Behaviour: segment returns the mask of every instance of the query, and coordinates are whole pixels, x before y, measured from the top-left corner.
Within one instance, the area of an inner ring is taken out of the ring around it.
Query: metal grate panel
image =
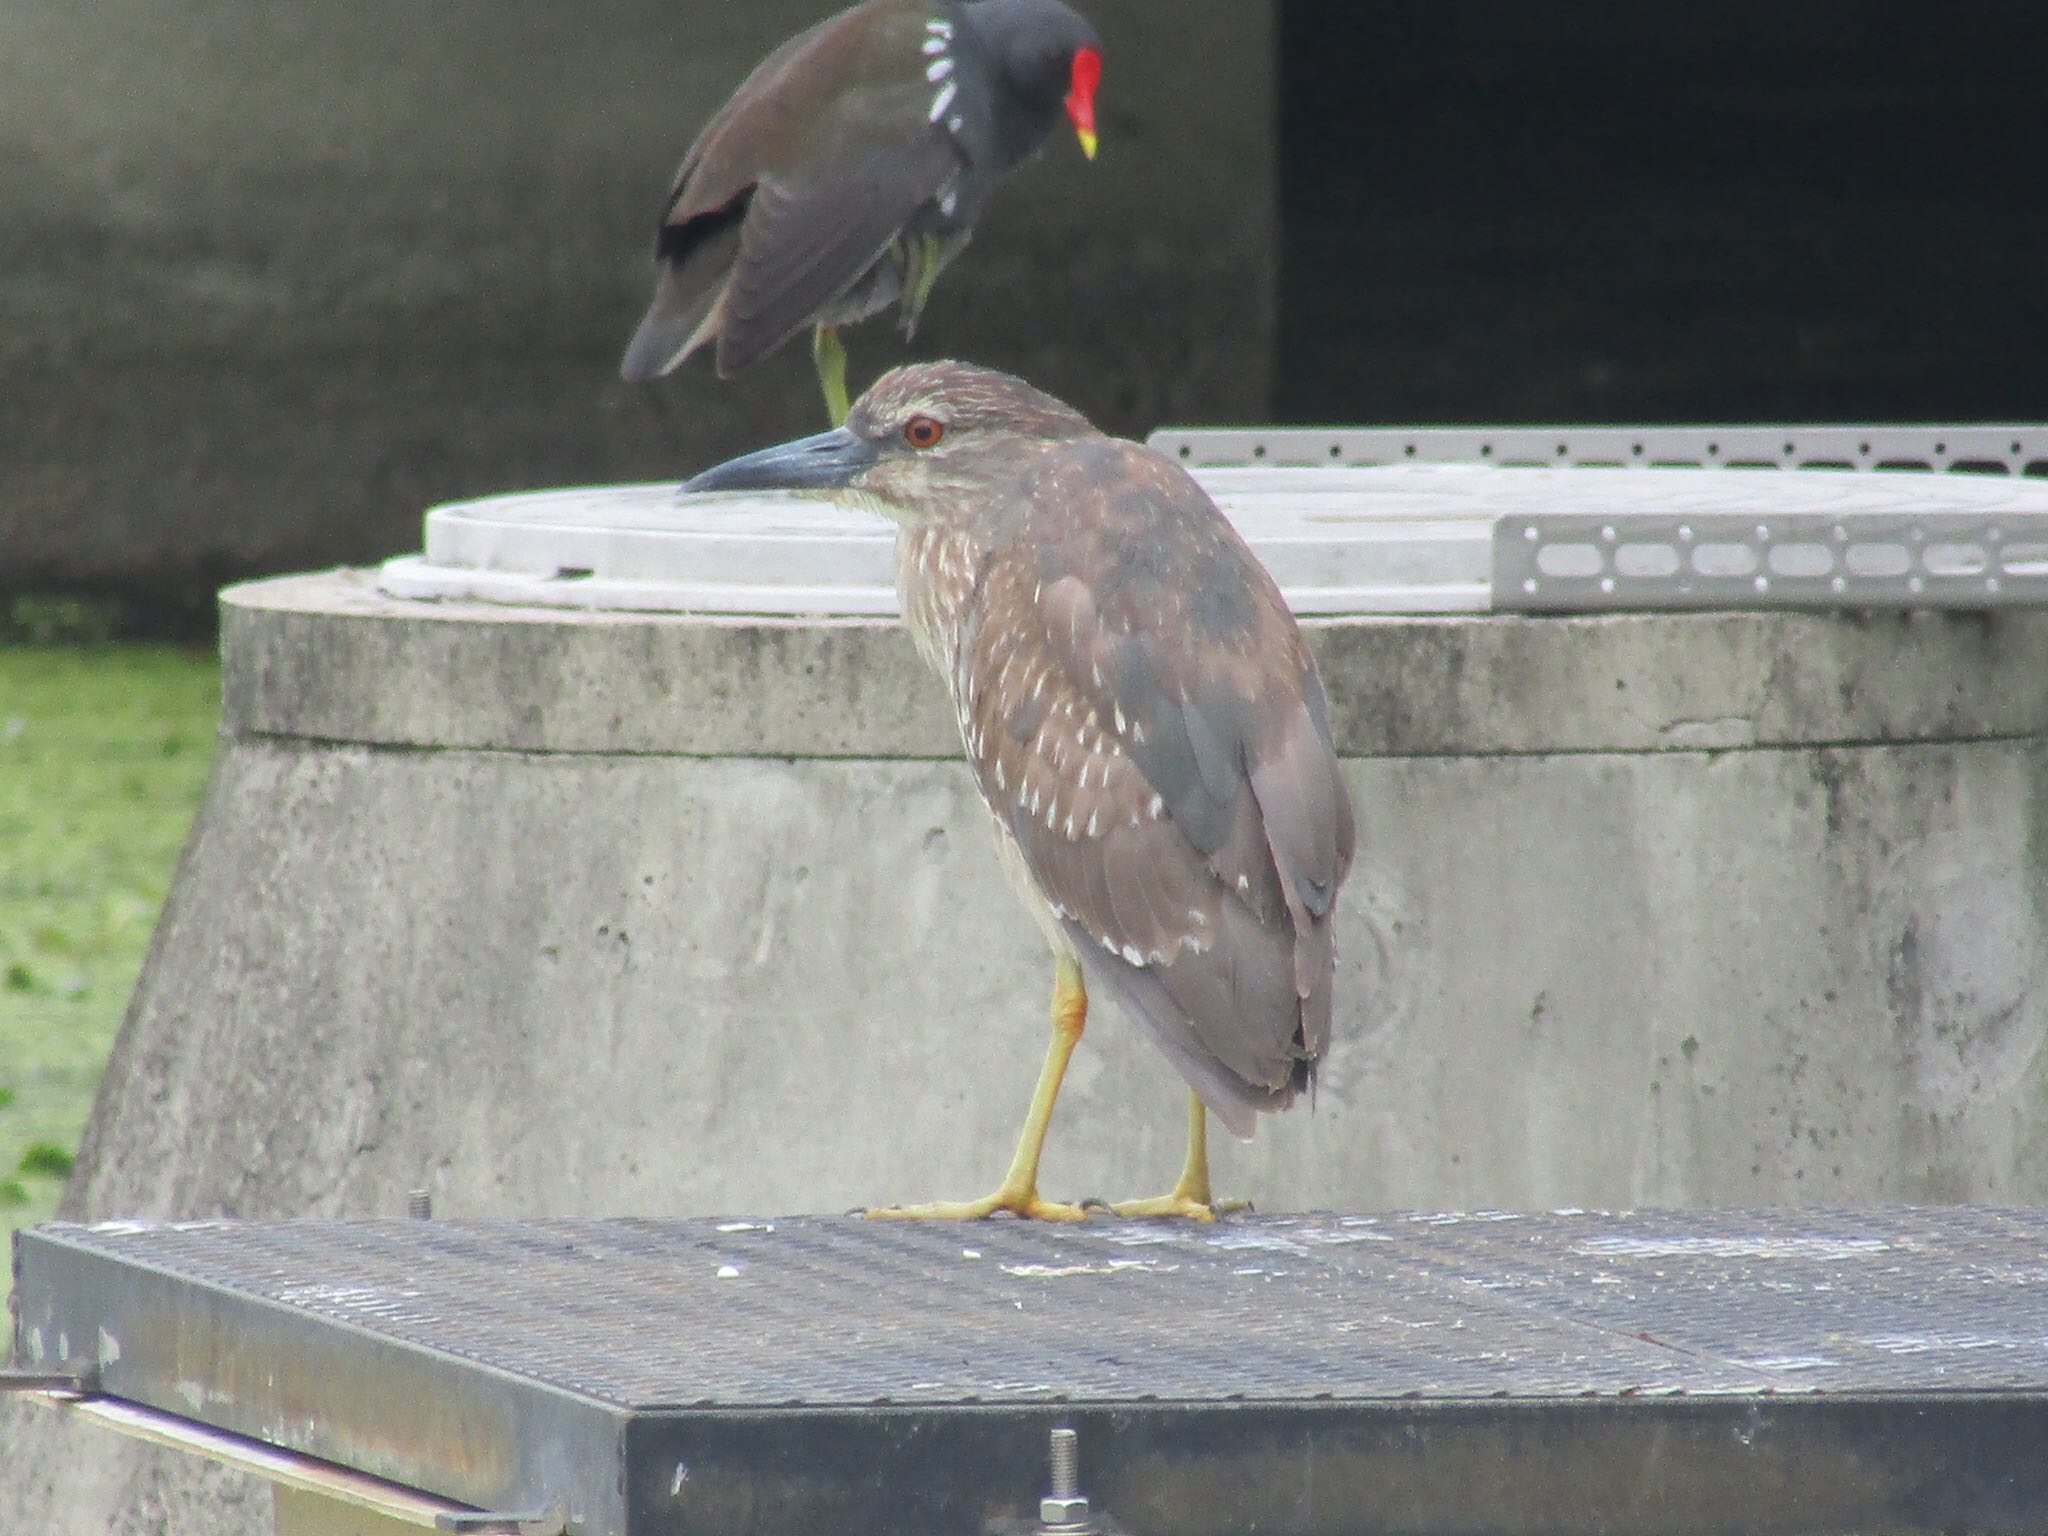
[[[2048,1477],[2034,1453],[2048,1424],[2048,1211],[1894,1209],[1874,1212],[1452,1213],[1252,1218],[1201,1228],[1152,1223],[885,1225],[846,1219],[197,1223],[42,1227],[17,1243],[21,1364],[88,1373],[104,1392],[474,1505],[536,1509],[565,1498],[577,1531],[795,1530],[877,1521],[905,1530],[993,1531],[991,1510],[1027,1507],[1050,1414],[1083,1425],[1101,1487],[1136,1529],[1319,1531],[1406,1527],[1515,1531],[1640,1524],[1696,1530],[1812,1529],[1817,1510],[1866,1527],[2030,1529],[2048,1515]],[[1371,1492],[1338,1508],[1297,1502],[1303,1476]],[[1772,1502],[1779,1466],[1801,1468],[1796,1507]],[[906,1478],[932,1490],[915,1510],[889,1503]],[[1498,1490],[1459,1481],[1475,1463],[1503,1468]]]
[[[625,1408],[1153,1399],[1335,1399],[1754,1391],[1769,1387],[1863,1393],[1926,1387],[2048,1391],[2048,1237],[2039,1221],[1993,1212],[1725,1217],[1713,1222],[1593,1215],[1260,1218],[1204,1230],[1130,1223],[1067,1232],[1003,1222],[964,1230],[814,1219],[720,1223],[607,1220],[221,1224],[49,1228],[35,1239],[239,1299],[264,1303]],[[48,1296],[24,1303],[26,1363],[72,1365],[34,1311]]]

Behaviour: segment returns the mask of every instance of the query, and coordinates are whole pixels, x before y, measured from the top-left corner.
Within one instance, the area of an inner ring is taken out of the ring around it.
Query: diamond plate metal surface
[[[995,1532],[991,1487],[1035,1508],[1047,1423],[1082,1425],[1088,1465],[1127,1529],[1326,1531],[1381,1527],[1517,1531],[1631,1527],[1609,1504],[1662,1529],[2037,1528],[2048,1511],[2048,1476],[2035,1453],[2048,1426],[2048,1212],[1967,1208],[1857,1212],[1421,1213],[1247,1217],[1207,1228],[1153,1223],[914,1225],[839,1219],[108,1223],[38,1228],[17,1242],[18,1364],[91,1375],[103,1392],[470,1504],[522,1509],[564,1498],[577,1531],[815,1530],[820,1522]],[[1473,1464],[1497,1468],[1498,1488],[1459,1482]],[[1333,1516],[1329,1489],[1361,1490]],[[903,1478],[927,1491],[903,1507]]]
[[[171,1282],[274,1307],[625,1408],[1232,1399],[1275,1400],[1927,1389],[2048,1390],[2048,1226],[2032,1214],[1972,1210],[1867,1214],[1642,1215],[1263,1217],[1198,1228],[1129,1223],[1055,1229],[1004,1222],[959,1228],[811,1218],[772,1221],[415,1221],[45,1228],[27,1241],[103,1260],[116,1304],[127,1273],[137,1294]],[[29,1366],[77,1366],[38,1317],[62,1299],[36,1294],[33,1249],[24,1267],[24,1353]]]

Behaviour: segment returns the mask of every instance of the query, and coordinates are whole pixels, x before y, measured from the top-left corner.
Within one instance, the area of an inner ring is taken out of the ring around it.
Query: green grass
[[[138,973],[211,761],[218,710],[218,667],[212,656],[162,646],[117,644],[77,648],[0,644],[0,1246],[12,1228],[49,1218],[59,1201],[105,1060]]]

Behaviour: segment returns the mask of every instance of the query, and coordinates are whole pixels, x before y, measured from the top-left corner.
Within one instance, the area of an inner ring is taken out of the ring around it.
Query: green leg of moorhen
[[[900,302],[903,332],[907,340],[914,337],[918,320],[940,271],[941,241],[927,232],[899,246],[903,271],[903,292]]]
[[[850,410],[846,383],[847,355],[834,327],[820,325],[813,329],[813,360],[832,427],[843,426]]]
[[[1082,972],[1071,956],[1058,959],[1052,1005],[1052,1038],[1009,1170],[996,1192],[977,1200],[870,1209],[864,1213],[871,1219],[971,1220],[985,1218],[1002,1209],[1027,1218],[1062,1221],[1082,1221],[1088,1213],[1081,1206],[1044,1201],[1037,1192],[1037,1175],[1044,1141],[1066,1065],[1085,1028],[1087,1001]]]
[[[1120,1217],[1178,1217],[1200,1221],[1213,1221],[1217,1215],[1249,1209],[1249,1201],[1218,1202],[1213,1199],[1208,1166],[1206,1133],[1207,1111],[1201,1099],[1191,1092],[1187,1149],[1183,1169],[1175,1188],[1166,1196],[1115,1203],[1109,1208]]]

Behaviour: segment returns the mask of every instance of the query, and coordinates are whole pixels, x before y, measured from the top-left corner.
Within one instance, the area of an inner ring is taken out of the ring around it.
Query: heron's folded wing
[[[1298,986],[1296,933],[1247,763],[1269,704],[1259,696],[1262,683],[1286,696],[1294,680],[1263,678],[1260,661],[1187,632],[1172,613],[1097,606],[1103,565],[1068,537],[1034,540],[1029,558],[996,558],[986,565],[956,687],[981,788],[1012,837],[1041,892],[1107,979],[1209,1102],[1242,1135],[1254,1107],[1277,1107],[1290,1099],[1327,1034],[1328,948],[1320,944],[1320,972]],[[1319,992],[1323,1016],[1304,1019],[1303,1000]]]

